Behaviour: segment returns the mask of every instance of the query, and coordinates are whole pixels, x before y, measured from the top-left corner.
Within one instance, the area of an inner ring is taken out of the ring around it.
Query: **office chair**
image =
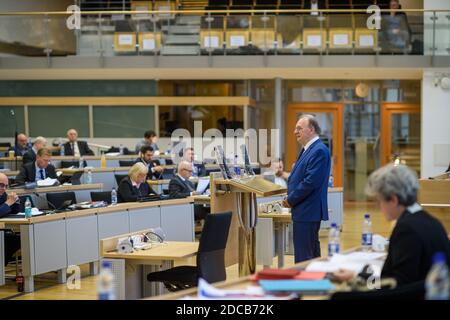
[[[73,192],[61,192],[59,193],[47,193],[46,195],[47,201],[49,205],[49,208],[56,210],[63,209],[62,207],[63,207],[65,201],[71,201],[71,205],[77,203],[75,193]]]
[[[170,180],[171,179],[175,176],[175,169],[169,168],[164,168],[162,175],[162,179]]]
[[[170,291],[177,291],[196,286],[200,277],[211,283],[226,280],[225,259],[225,251],[232,214],[231,212],[210,214],[206,217],[205,222],[199,243],[199,246],[196,258],[197,266],[179,266],[163,271],[151,273],[147,275],[148,282],[163,282],[166,288]]]
[[[78,168],[79,166],[79,161],[70,161],[64,160],[62,161],[61,162],[61,168],[67,168],[74,167]],[[83,166],[84,167],[88,166],[87,165],[86,159],[85,161],[84,159]]]
[[[116,182],[118,187],[120,183],[125,177],[129,176],[125,174],[126,175],[122,174],[115,174],[115,176]]]
[[[133,166],[136,162],[132,160],[128,161],[130,160],[119,160],[119,166],[122,167],[129,167]]]
[[[25,203],[27,199],[27,197],[30,201],[32,207],[34,207],[35,206],[33,200],[31,196],[27,195],[22,195],[24,196],[18,196],[20,201],[19,208],[19,212],[24,212],[25,210]]]
[[[91,201],[95,202],[98,201],[103,201],[107,203],[107,204],[111,204],[111,191],[101,191],[95,192],[97,191],[93,191],[91,192],[90,193]]]

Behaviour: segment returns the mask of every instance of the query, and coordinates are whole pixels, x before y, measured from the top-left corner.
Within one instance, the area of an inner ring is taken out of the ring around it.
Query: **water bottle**
[[[332,223],[331,225],[331,229],[329,230],[328,241],[328,256],[331,257],[335,254],[340,252],[340,231],[336,223]]]
[[[116,205],[117,203],[117,192],[115,188],[113,188],[111,192],[111,203],[112,205]]]
[[[427,275],[425,282],[426,296],[425,294],[426,300],[450,300],[450,285],[449,272],[446,260],[446,255],[442,252],[437,252],[433,257],[433,264],[430,269]]]
[[[329,178],[328,186],[329,188],[333,188],[334,186],[334,179],[333,175],[330,175]]]
[[[239,164],[238,163],[238,155],[235,155],[234,160],[234,170],[236,177],[240,177],[241,175],[241,169]]]
[[[98,289],[98,300],[115,300],[114,287],[114,275],[111,269],[111,263],[108,261],[102,261],[101,270],[99,274],[97,291]]]
[[[92,172],[90,168],[87,173],[86,180],[86,184],[92,184]]]
[[[60,156],[65,156],[65,151],[64,146],[62,143],[59,145],[60,149]]]
[[[193,162],[192,167],[193,171],[192,172],[192,176],[197,177],[198,175],[198,168]]]
[[[363,251],[368,251],[371,249],[372,245],[372,225],[370,217],[370,215],[366,213],[364,216],[364,218],[362,230],[362,243],[361,241]]]
[[[24,212],[25,210],[24,214],[25,212],[25,218],[31,218],[32,216],[32,207],[31,202],[29,198],[30,197],[27,197],[25,203],[25,207]]]
[[[119,149],[120,155],[123,155],[124,153],[124,148],[122,144],[121,143]]]
[[[83,157],[80,157],[79,160],[79,167],[81,170],[84,166],[84,161]]]

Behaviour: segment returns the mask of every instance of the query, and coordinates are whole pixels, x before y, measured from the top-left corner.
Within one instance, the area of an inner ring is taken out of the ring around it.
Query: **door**
[[[420,105],[414,104],[391,103],[382,105],[381,118],[380,142],[381,156],[381,166],[395,161],[407,165],[417,172],[420,177],[420,135],[421,137]]]
[[[335,187],[343,187],[343,181],[343,112],[344,108],[342,104],[330,103],[302,103],[300,104],[292,104],[288,105],[286,126],[286,163],[285,167],[288,172],[292,168],[302,147],[296,140],[294,133],[295,125],[301,115],[308,114],[314,115],[317,119],[321,128],[322,132],[320,136],[321,140],[330,148],[332,159],[332,169]]]

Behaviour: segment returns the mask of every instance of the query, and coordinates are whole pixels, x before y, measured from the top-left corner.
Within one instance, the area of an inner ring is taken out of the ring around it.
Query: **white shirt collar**
[[[407,211],[411,213],[412,214],[413,214],[422,210],[422,208],[418,203],[414,203],[414,204],[408,207],[407,206]]]
[[[311,3],[311,10],[316,10],[320,9],[319,8],[318,2],[316,3]],[[320,13],[317,11],[312,11],[311,14],[312,15],[317,15]]]
[[[315,141],[319,140],[319,136],[317,136],[313,138],[304,146],[305,152]]]
[[[131,179],[130,179],[132,183],[132,187],[133,186],[137,188],[141,187],[140,186],[140,182],[139,184],[134,181]]]
[[[179,174],[178,175],[177,173],[178,177],[180,177],[180,178],[183,182],[187,180]]]

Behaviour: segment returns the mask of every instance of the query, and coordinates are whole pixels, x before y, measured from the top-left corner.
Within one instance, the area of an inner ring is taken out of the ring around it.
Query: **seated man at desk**
[[[33,144],[33,147],[29,150],[23,155],[23,165],[34,162],[36,159],[36,155],[38,151],[42,148],[46,147],[47,141],[44,137],[40,136],[38,138],[37,136]]]
[[[76,130],[74,129],[69,129],[67,132],[67,137],[69,141],[64,144],[64,151],[66,156],[73,156],[78,157],[88,155],[94,155],[94,153],[89,147],[87,143],[87,142],[78,140],[78,134]]]
[[[120,183],[118,189],[118,202],[135,202],[143,198],[147,197],[151,194],[157,194],[149,185],[146,181],[148,172],[148,168],[142,163],[135,163],[130,169],[128,173],[128,177],[125,177]]]
[[[190,163],[193,171],[192,172],[192,176],[199,176],[199,177],[208,175],[204,164],[202,163],[198,163],[194,161],[195,157],[194,148],[190,147],[188,147],[183,150],[181,155],[183,160],[184,160]]]
[[[144,145],[140,150],[140,156],[136,161],[136,163],[143,163],[148,169],[148,176],[147,178],[151,180],[154,179],[158,180],[162,178],[162,174],[164,170],[164,168],[159,164],[161,163],[157,160],[153,160],[154,151],[152,147],[147,145]]]
[[[28,142],[28,138],[26,134],[21,133],[17,135],[16,145],[10,148],[10,151],[14,151],[16,157],[17,156],[22,156],[22,157],[31,149]]]
[[[446,256],[447,264],[450,265],[450,243],[443,225],[435,218],[421,208],[417,201],[417,194],[419,187],[419,183],[415,173],[406,166],[402,165],[395,166],[391,164],[378,169],[370,175],[366,189],[367,194],[375,197],[386,220],[391,221],[398,220],[391,235],[387,257],[381,272],[381,278],[394,278],[399,286],[416,283],[425,280],[433,262],[433,255],[440,251]],[[342,270],[334,274],[338,280],[345,281],[352,279],[355,275],[352,271]]]
[[[135,150],[137,154],[143,146],[147,145],[152,147],[155,152],[156,150],[159,154],[159,148],[156,142],[157,142],[158,138],[154,130],[149,130],[144,133],[144,138],[136,144]]]
[[[9,215],[16,214],[20,211],[19,199],[17,195],[13,192],[6,193],[9,185],[8,177],[4,174],[0,172],[0,218]],[[7,230],[4,234],[5,252],[5,265],[11,260],[15,252],[20,249],[20,236],[11,231]]]
[[[37,151],[36,160],[23,166],[20,170],[19,174],[16,178],[16,183],[21,184],[32,182],[36,182],[40,180],[45,180],[46,178],[57,179],[56,171],[54,166],[50,163],[51,157],[51,153],[50,149],[46,148],[42,148]]]
[[[195,186],[189,179],[192,175],[192,163],[185,161],[181,161],[178,165],[177,170],[177,174],[170,180],[169,185],[169,198],[185,198],[191,196],[198,195]],[[205,218],[208,213],[209,213],[210,209],[201,205],[194,205],[194,210],[195,220],[200,220]]]

